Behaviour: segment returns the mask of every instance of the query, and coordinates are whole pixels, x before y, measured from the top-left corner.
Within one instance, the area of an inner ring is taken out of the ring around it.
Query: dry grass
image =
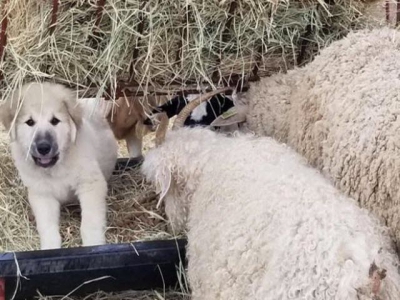
[[[153,188],[145,182],[137,169],[113,176],[110,182],[109,195],[107,199],[108,207],[108,219],[107,242],[112,243],[130,242],[140,240],[164,239],[173,237],[168,231],[164,213],[156,208],[157,198]],[[27,193],[17,173],[9,152],[9,140],[6,132],[1,127],[0,134],[0,252],[11,251],[35,250],[39,248],[39,240],[34,221],[27,199]],[[63,247],[79,246],[81,243],[79,230],[80,218],[79,206],[73,205],[62,208],[61,219],[61,232],[64,243]],[[98,292],[83,299],[130,299],[134,300],[157,299],[171,299],[176,300],[189,299],[188,294],[174,291],[162,292],[129,292],[111,294]],[[149,135],[145,137],[145,151],[152,146],[153,136]],[[126,156],[126,147],[121,142],[120,156]],[[57,299],[59,298],[40,297],[38,299]],[[182,290],[188,290],[183,283]],[[65,299],[78,299],[66,297]]]
[[[97,1],[70,0],[62,1],[59,8],[56,27],[52,35],[48,30],[52,11],[51,1],[23,0],[8,0],[7,10],[9,22],[7,31],[8,37],[4,61],[0,65],[5,77],[0,88],[1,97],[6,97],[12,89],[29,79],[51,79],[84,89],[93,84],[102,93],[105,87],[115,88],[117,79],[127,79],[132,62],[134,79],[145,92],[151,87],[168,89],[173,81],[211,82],[213,71],[225,76],[235,73],[249,76],[258,57],[262,56],[260,73],[265,75],[292,67],[304,38],[310,42],[305,58],[310,58],[314,52],[346,34],[350,28],[361,25],[360,12],[365,7],[362,0],[336,0],[333,6],[322,0],[207,0],[173,1],[107,0],[99,28],[95,28]],[[228,13],[232,6],[236,2],[236,8],[232,15]],[[143,16],[143,32],[139,30],[139,23]],[[132,58],[136,48],[138,56]],[[177,59],[178,51],[182,56]],[[224,28],[230,22],[229,29]],[[222,58],[221,65],[216,64]]]

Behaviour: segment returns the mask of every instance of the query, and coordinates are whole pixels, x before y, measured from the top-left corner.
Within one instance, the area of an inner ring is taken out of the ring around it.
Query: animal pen
[[[248,82],[307,63],[323,47],[347,34],[349,30],[378,25],[363,13],[372,5],[378,3],[385,22],[399,23],[398,2],[348,0],[197,0],[176,2],[152,0],[64,0],[1,0],[0,60],[0,92],[3,101],[16,88],[28,80],[46,80],[65,84],[77,90],[81,97],[105,98],[112,101],[122,97],[144,102],[150,96],[170,97],[177,94],[201,93],[222,86],[231,86],[240,91],[246,91]],[[24,189],[13,165],[6,140],[6,132],[1,134],[0,175],[0,251],[5,253],[0,255],[0,299],[23,299],[53,295],[67,295],[64,299],[92,293],[93,299],[188,299],[184,275],[185,247],[184,237],[174,237],[166,228],[167,221],[156,207],[157,199],[153,188],[143,182],[136,167],[141,161],[120,159],[117,164],[108,199],[109,215],[108,245],[77,248],[79,227],[75,207],[66,208],[61,215],[73,220],[62,226],[67,235],[66,247],[59,250],[37,251],[38,239],[32,223]],[[144,294],[139,292],[104,294],[123,290],[161,290]]]

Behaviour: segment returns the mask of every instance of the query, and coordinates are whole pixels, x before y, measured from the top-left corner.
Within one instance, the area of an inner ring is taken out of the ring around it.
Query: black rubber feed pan
[[[47,296],[54,295],[84,295],[98,291],[112,292],[127,290],[142,290],[161,289],[178,286],[178,268],[185,265],[185,250],[186,240],[173,240],[164,240],[140,242],[128,244],[113,244],[91,247],[67,248],[51,250],[43,250],[0,254],[0,284],[5,288],[0,293],[0,300],[10,300],[15,293],[15,299],[32,299],[40,293]]]
[[[186,265],[185,254],[186,239],[172,239],[130,243],[126,244],[112,244],[90,247],[64,248],[60,249],[31,251],[10,253],[0,253],[0,300],[19,299],[32,299],[40,294],[47,296],[66,295],[83,296],[97,291],[112,292],[128,290],[145,290],[174,288],[178,286],[178,280],[179,268]],[[118,159],[115,172],[123,172],[127,169],[136,167],[143,161],[139,159]]]

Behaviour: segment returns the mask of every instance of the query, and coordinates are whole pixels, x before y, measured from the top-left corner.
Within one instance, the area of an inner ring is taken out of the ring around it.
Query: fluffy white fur
[[[350,33],[346,38],[335,42],[321,51],[314,61],[304,67],[289,71],[287,74],[277,74],[252,84],[250,89],[240,101],[248,104],[246,116],[248,128],[258,135],[270,136],[291,146],[308,159],[309,163],[325,173],[335,184],[338,188],[358,201],[360,205],[375,213],[392,229],[400,250],[400,158],[399,154],[400,128],[399,110],[400,96],[400,32],[394,29],[384,28]]]
[[[203,128],[184,129],[168,132],[165,143],[149,151],[142,166],[142,171],[164,196],[165,209],[173,228],[177,231],[187,228],[188,234],[188,276],[194,300],[293,299],[338,299],[343,300],[372,299],[369,272],[372,263],[387,270],[387,277],[383,279],[380,294],[381,299],[400,299],[400,277],[397,269],[399,262],[386,228],[365,210],[358,207],[355,201],[341,194],[317,171],[308,166],[305,160],[288,147],[270,138],[257,138],[245,135],[230,138]]]
[[[68,201],[79,199],[82,211],[81,234],[83,245],[96,245],[105,243],[107,181],[112,173],[117,157],[117,144],[112,132],[105,118],[96,115],[89,117],[89,112],[84,110],[78,103],[76,95],[68,89],[58,84],[46,83],[31,83],[25,85],[14,93],[13,97],[1,106],[1,119],[6,128],[11,131],[11,151],[15,164],[24,183],[28,189],[29,201],[36,219],[36,223],[40,238],[42,249],[60,248],[62,243],[59,228],[60,205]],[[36,165],[31,155],[32,144],[37,134],[50,134],[58,144],[59,158],[55,165],[47,168]],[[60,121],[56,126],[49,121],[56,116]],[[34,126],[29,126],[25,123],[31,117],[35,122]]]

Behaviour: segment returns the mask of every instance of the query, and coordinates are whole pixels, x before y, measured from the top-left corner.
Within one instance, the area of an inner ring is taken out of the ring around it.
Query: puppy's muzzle
[[[55,165],[59,158],[58,150],[58,146],[51,135],[51,134],[47,133],[43,136],[38,136],[35,140],[33,145],[31,149],[31,154],[34,161],[36,165],[40,167],[47,168]]]

